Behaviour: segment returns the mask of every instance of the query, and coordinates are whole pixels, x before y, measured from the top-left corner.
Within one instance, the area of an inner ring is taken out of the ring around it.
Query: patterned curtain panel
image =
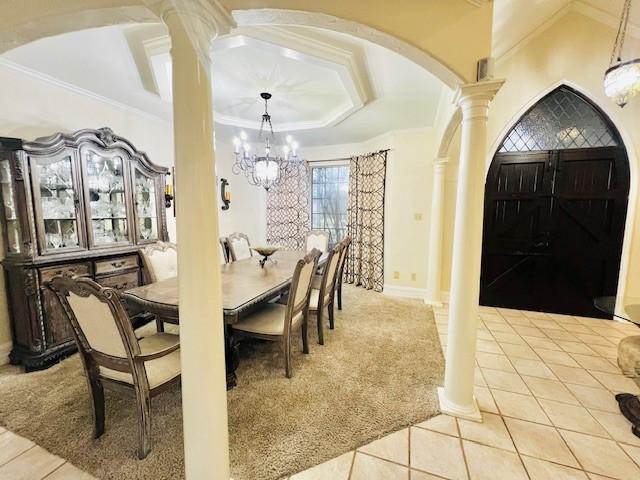
[[[300,250],[305,248],[305,235],[311,228],[309,199],[310,195],[310,170],[305,162],[300,166],[300,170],[298,175],[285,181],[279,185],[270,189],[267,193],[267,243],[271,245],[277,245],[284,248]]]
[[[345,268],[345,280],[350,283],[380,292],[383,290],[384,276],[384,219],[385,185],[387,154],[388,150],[351,158],[350,166],[348,221],[348,232],[352,239]]]

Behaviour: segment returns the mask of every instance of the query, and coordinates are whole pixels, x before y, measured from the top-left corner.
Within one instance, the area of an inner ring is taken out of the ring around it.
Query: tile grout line
[[[353,454],[352,457],[349,471],[347,479],[350,480],[352,476],[354,467],[356,454],[356,450],[353,450]]]
[[[0,469],[1,468],[7,465],[24,454],[31,450],[37,446],[36,444],[32,442],[34,444],[33,445],[16,455],[0,465]]]
[[[70,464],[71,463],[65,460],[61,465],[57,467],[52,471],[45,475],[41,480],[46,480],[52,475],[59,470],[65,465]],[[286,477],[286,480],[290,479],[288,478],[290,477]]]

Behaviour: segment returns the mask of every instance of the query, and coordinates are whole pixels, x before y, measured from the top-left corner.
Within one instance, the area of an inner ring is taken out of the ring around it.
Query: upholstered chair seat
[[[259,334],[268,335],[280,335],[284,330],[287,309],[286,305],[276,304],[269,304],[264,308],[234,324],[233,329]],[[292,319],[292,328],[297,328],[303,317],[302,311]]]
[[[632,378],[636,378],[640,377],[640,335],[636,336],[630,336],[621,340],[618,346],[618,364],[624,375]]]
[[[232,325],[233,332],[242,337],[251,337],[265,340],[281,342],[284,351],[285,371],[287,378],[291,378],[293,374],[291,357],[292,339],[293,334],[298,331],[302,332],[303,353],[308,354],[308,329],[307,320],[312,277],[317,268],[320,251],[314,250],[298,261],[293,274],[289,294],[287,298],[287,304],[271,303],[254,312]]]
[[[180,353],[179,349],[162,357],[146,361],[144,364],[150,388],[154,388],[170,381],[180,376],[181,372]],[[179,345],[179,336],[167,333],[157,333],[147,337],[143,338],[138,341],[142,355],[151,355],[177,345]],[[110,379],[134,385],[132,374],[110,369],[106,367],[100,366],[100,375]]]
[[[320,297],[320,290],[314,288],[311,290],[309,308],[312,311],[317,311]],[[325,305],[329,304],[331,299],[331,292],[325,294],[323,302],[324,306]]]

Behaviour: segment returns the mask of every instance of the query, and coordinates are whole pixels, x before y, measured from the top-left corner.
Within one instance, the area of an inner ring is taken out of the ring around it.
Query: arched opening
[[[626,150],[617,129],[603,112],[585,97],[567,86],[561,86],[543,98],[524,114],[504,138],[490,166],[486,180],[481,287],[481,304],[502,307],[567,314],[604,317],[593,305],[593,299],[599,296],[616,295],[620,266],[628,199],[630,174]]]

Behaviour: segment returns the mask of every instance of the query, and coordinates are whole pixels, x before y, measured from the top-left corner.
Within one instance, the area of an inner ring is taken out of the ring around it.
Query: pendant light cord
[[[619,26],[610,60],[610,66],[621,61],[622,61],[622,52],[623,50],[627,27],[629,19],[631,6],[631,0],[625,0],[623,8]]]

